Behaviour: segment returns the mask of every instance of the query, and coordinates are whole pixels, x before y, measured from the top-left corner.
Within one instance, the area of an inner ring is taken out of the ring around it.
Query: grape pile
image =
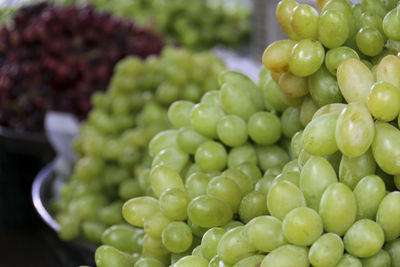
[[[246,7],[231,3],[227,3],[221,0],[191,0],[189,5],[185,0],[119,0],[107,1],[109,0],[90,0],[88,1],[101,10],[106,10],[120,16],[132,19],[145,27],[149,27],[158,31],[169,41],[180,44],[191,49],[202,50],[211,48],[217,44],[222,44],[236,48],[249,38],[250,28],[250,10]],[[70,0],[51,0],[57,2],[70,2]]]
[[[282,0],[277,7],[276,14],[282,29],[292,39],[278,41],[267,47],[263,57],[264,67],[260,74],[260,84],[258,88],[242,75],[227,71],[219,76],[220,90],[206,94],[189,112],[176,109],[177,103],[171,105],[168,112],[171,123],[177,128],[178,134],[174,140],[159,137],[161,133],[149,142],[158,144],[147,178],[149,195],[129,199],[122,207],[122,215],[130,225],[114,226],[106,230],[95,256],[97,267],[134,266],[215,267],[225,266],[298,267],[317,266],[324,267],[365,266],[400,267],[400,261],[400,69],[400,58],[396,56],[398,14],[397,1],[364,0],[358,5],[344,0],[317,1],[321,13],[307,5],[300,5],[292,0]]]
[[[151,166],[151,156],[161,149],[160,142],[155,141],[150,144],[150,149],[146,148],[150,140],[156,133],[171,127],[168,121],[168,106],[174,101],[179,100],[176,109],[185,112],[198,101],[203,93],[218,88],[217,75],[225,68],[220,60],[210,53],[195,54],[183,49],[165,47],[160,57],[151,56],[143,61],[133,57],[128,57],[117,64],[107,92],[96,92],[92,98],[93,110],[88,114],[88,119],[82,126],[80,136],[74,141],[74,149],[79,157],[75,165],[72,176],[60,191],[61,198],[54,205],[56,218],[60,226],[59,235],[64,240],[70,240],[81,237],[94,243],[100,243],[101,234],[108,226],[124,222],[121,213],[123,202],[133,197],[149,194],[147,175],[143,170]],[[168,130],[158,137],[165,142],[172,141],[177,135],[176,130]],[[174,160],[174,151],[170,151],[159,157],[159,160]]]
[[[36,3],[22,8],[16,13],[10,26],[3,26],[0,31],[0,125],[22,131],[43,131],[43,121],[46,111],[51,110],[69,112],[74,114],[81,119],[85,118],[87,113],[90,109],[90,97],[93,92],[106,89],[115,64],[119,60],[128,55],[133,55],[144,58],[150,55],[160,53],[164,43],[160,37],[134,25],[129,20],[113,17],[108,13],[101,13],[94,10],[92,6],[78,7],[73,5],[64,7],[55,6],[48,3]]]

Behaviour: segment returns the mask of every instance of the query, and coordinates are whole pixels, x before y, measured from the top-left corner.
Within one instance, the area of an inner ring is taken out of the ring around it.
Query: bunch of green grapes
[[[250,28],[250,10],[243,6],[218,0],[191,0],[190,4],[185,0],[116,0],[112,1],[104,0],[88,0],[97,8],[109,11],[117,15],[133,19],[137,23],[149,27],[162,34],[167,41],[180,44],[188,48],[198,50],[208,49],[218,44],[223,44],[232,47],[237,48],[245,41],[249,38]]]
[[[217,78],[219,73],[225,68],[222,62],[210,53],[192,53],[186,50],[173,48],[165,48],[160,57],[149,57],[145,61],[132,57],[124,59],[117,64],[107,92],[96,93],[92,98],[93,109],[90,113],[86,122],[82,125],[80,134],[74,143],[74,149],[78,156],[72,175],[60,191],[61,198],[55,203],[56,217],[60,227],[59,236],[64,240],[70,240],[80,237],[95,243],[100,243],[100,238],[104,230],[109,226],[124,223],[121,213],[122,204],[128,199],[149,193],[146,179],[139,175],[142,170],[151,166],[151,160],[147,146],[152,137],[159,132],[171,127],[168,118],[168,107],[173,101],[180,100],[197,102],[204,93],[218,88]]]

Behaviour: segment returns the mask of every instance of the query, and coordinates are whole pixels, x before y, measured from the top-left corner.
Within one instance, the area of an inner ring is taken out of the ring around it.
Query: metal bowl
[[[33,183],[31,195],[34,206],[41,218],[53,231],[58,232],[59,228],[58,224],[49,211],[50,201],[58,196],[57,188],[57,184],[61,183],[62,177],[56,174],[55,169],[55,163],[51,162],[38,173]],[[93,244],[82,240],[78,240],[69,242],[64,242],[59,240],[62,245],[63,253],[65,255],[71,259],[79,265],[94,265],[94,254],[97,247]]]

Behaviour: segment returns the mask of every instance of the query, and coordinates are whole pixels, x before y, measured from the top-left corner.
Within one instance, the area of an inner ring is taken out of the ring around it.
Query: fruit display
[[[106,90],[115,63],[122,58],[129,55],[134,55],[144,59],[150,55],[160,53],[163,46],[162,38],[135,25],[130,20],[113,17],[109,13],[95,11],[92,6],[79,7],[72,5],[61,7],[47,3],[37,3],[20,8],[15,15],[11,24],[0,28],[0,125],[19,131],[26,131],[39,132],[43,131],[43,120],[47,111],[52,110],[72,113],[80,119],[84,119],[91,107],[90,102],[90,97],[93,92]]]
[[[228,46],[236,48],[243,44],[249,38],[250,28],[250,9],[242,5],[232,2],[220,0],[191,0],[189,5],[185,0],[119,0],[107,1],[109,0],[89,0],[79,1],[76,2],[89,2],[101,10],[106,10],[120,16],[132,19],[142,25],[156,30],[161,34],[169,41],[176,43],[191,49],[202,50],[210,48],[218,44],[222,44]],[[70,2],[70,0],[52,0],[56,2]]]
[[[177,134],[176,130],[168,130],[148,147],[151,138],[156,134],[171,127],[168,117],[168,107],[172,102],[177,101],[174,107],[175,112],[188,112],[205,92],[218,89],[217,76],[225,67],[219,59],[209,52],[195,53],[182,49],[165,47],[160,57],[151,56],[143,61],[134,57],[128,57],[117,64],[107,92],[96,92],[92,98],[93,108],[88,116],[88,120],[83,123],[79,137],[74,141],[74,149],[78,156],[72,175],[60,191],[60,199],[53,204],[56,219],[60,226],[59,235],[62,240],[82,238],[99,245],[101,235],[108,226],[124,223],[121,212],[124,201],[134,197],[150,194],[147,177],[146,169],[152,165],[150,155],[155,155],[163,141],[173,141]],[[159,160],[175,160],[175,150],[160,156]],[[183,118],[175,117],[176,123],[180,124],[184,123]],[[121,230],[124,236],[125,230]]]
[[[208,93],[191,109],[175,108],[181,104],[175,103],[170,106],[168,116],[177,133],[175,137],[161,131],[148,145],[153,157],[150,170],[144,171],[143,180],[147,181],[147,195],[129,199],[122,207],[122,216],[129,225],[115,225],[105,231],[102,237],[103,245],[97,249],[95,259],[98,267],[126,266],[143,267],[147,266],[202,267],[232,266],[237,267],[377,266],[400,267],[400,116],[400,58],[396,56],[400,37],[397,26],[400,9],[396,7],[397,1],[362,0],[360,4],[352,4],[346,0],[317,1],[320,12],[307,5],[301,5],[293,0],[283,0],[277,6],[276,13],[279,24],[290,39],[278,41],[268,46],[263,55],[264,68],[260,71],[260,83],[258,88],[245,76],[229,71],[220,74],[218,91]]]

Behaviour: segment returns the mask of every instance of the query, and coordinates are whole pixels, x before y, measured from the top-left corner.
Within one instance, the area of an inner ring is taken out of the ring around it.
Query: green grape
[[[325,105],[321,107],[314,113],[313,118],[314,119],[326,114],[335,114],[339,115],[347,106],[347,104],[339,103],[333,103],[335,104],[331,104]]]
[[[337,81],[334,76],[330,74],[325,66],[321,66],[319,70],[309,77],[308,81],[309,81],[308,85],[310,94],[312,98],[316,105],[320,107],[333,103],[339,103],[343,102],[343,97],[340,91]],[[330,50],[327,54],[328,55],[330,51],[334,50]]]
[[[196,104],[193,108],[191,112],[191,124],[196,131],[205,136],[213,138],[217,138],[217,129],[218,121],[224,116],[224,112],[220,106],[206,103],[202,103],[200,104]]]
[[[382,24],[383,30],[386,35],[388,38],[396,41],[400,41],[400,21],[398,20],[397,11],[396,9],[393,9],[390,11],[384,16]]]
[[[120,185],[119,186],[118,193],[119,197],[123,200],[126,200],[143,195],[143,192],[137,179],[128,179],[123,181],[122,181]]]
[[[177,145],[178,143],[180,149],[185,152],[189,154],[195,154],[196,151],[199,146],[203,143],[210,140],[209,138],[197,132],[197,131],[190,127],[183,127],[178,130],[177,139]]]
[[[209,182],[210,182],[211,178],[209,175],[203,173],[197,172],[195,172],[188,177],[185,182],[185,190],[189,198],[192,199],[198,196],[206,194],[207,187]]]
[[[345,184],[339,183],[332,184],[326,189],[321,198],[319,210],[324,226],[324,231],[335,233],[341,236],[351,227],[355,220],[357,211],[356,200],[354,196],[352,191]]]
[[[227,231],[226,229],[218,227],[215,227],[210,229],[206,232],[202,238],[201,243],[201,248],[202,254],[204,258],[210,261],[211,259],[217,255],[217,247],[219,242],[222,237]]]
[[[222,236],[218,244],[217,248],[217,252],[220,257],[225,263],[233,265],[242,259],[251,255],[255,254],[257,250],[252,244],[247,241],[244,234],[245,228],[244,226],[239,226],[228,231]]]
[[[160,211],[169,219],[174,221],[183,220],[187,219],[187,207],[190,200],[186,193],[183,189],[174,187],[176,188],[170,188],[166,190],[160,195],[159,200]]]
[[[289,69],[289,64],[291,52],[292,49],[297,42],[290,40],[280,40],[272,43],[266,48],[262,56],[262,61],[264,65],[268,70],[276,72],[287,72]]]
[[[256,151],[259,164],[260,168],[264,171],[265,171],[270,168],[276,166],[283,165],[289,161],[289,156],[285,150],[284,149],[277,145],[262,146],[258,145],[256,147]],[[260,177],[261,179],[261,174]]]
[[[300,118],[301,124],[305,127],[311,121],[313,116],[317,109],[317,107],[313,100],[311,96],[306,96],[303,101],[300,112]]]
[[[217,105],[220,105],[220,100],[219,102],[220,96],[220,91],[218,90],[213,90],[206,92],[201,98],[200,103],[205,103]]]
[[[178,131],[176,130],[166,130],[159,133],[153,137],[149,144],[149,153],[151,157],[153,157],[163,150],[169,147],[176,147],[178,146],[177,139]]]
[[[108,186],[114,186],[119,184],[124,181],[129,179],[129,174],[128,170],[114,166],[110,166],[105,169],[105,170],[102,177],[102,183]]]
[[[201,238],[205,233],[208,229],[195,224],[189,219],[187,221],[188,226],[191,228],[193,235],[194,235],[199,238]]]
[[[323,231],[323,224],[321,218],[318,213],[314,210],[306,207],[299,207],[290,211],[284,218],[282,224],[283,234],[286,240],[295,245],[302,246],[308,246],[312,244],[322,235]]]
[[[165,105],[169,105],[180,98],[180,89],[179,87],[168,82],[162,82],[157,88],[155,92],[155,99],[159,102]]]
[[[367,258],[363,258],[362,261],[363,266],[366,267],[382,266],[383,267],[391,267],[391,258],[388,252],[382,249],[379,252],[372,256]]]
[[[326,189],[332,184],[337,183],[337,179],[335,171],[329,163],[325,158],[316,156],[312,156],[304,165],[300,173],[300,188],[303,193],[308,207],[312,208],[316,211],[319,211],[320,203],[321,198]]]
[[[400,202],[400,192],[396,191],[388,194],[384,197],[379,206],[377,210],[376,218],[376,222],[380,225],[384,233],[385,241],[391,241],[399,237],[400,233],[400,226],[399,222],[400,214],[400,209],[398,205]]]
[[[340,90],[343,96],[348,103],[355,102],[361,102],[366,103],[367,98],[369,94],[371,88],[375,81],[374,77],[372,73],[366,65],[359,60],[352,58],[348,58],[343,61],[339,66],[337,72],[337,78]]]
[[[324,6],[324,10],[321,11],[321,13],[318,25],[318,38],[321,43],[326,47],[332,49],[340,46],[344,44],[348,38],[350,33],[349,24],[348,20],[345,15],[341,11],[327,8],[327,10]]]
[[[368,150],[367,152],[358,157],[351,158],[344,155],[342,157],[339,168],[339,176],[340,182],[346,184],[349,188],[354,189],[358,183],[361,179],[368,175],[374,174],[376,170],[376,164],[373,156],[371,150]]]
[[[123,206],[122,211],[123,216],[126,221],[134,226],[140,227],[144,227],[144,222],[146,218],[159,211],[159,207],[158,200],[154,198],[147,196],[143,196],[141,197],[135,198],[127,201]]]
[[[184,189],[184,184],[180,176],[175,170],[171,168],[166,166],[160,165],[161,166],[156,166],[151,170],[150,174],[150,178],[151,186],[155,193],[157,197],[160,197],[163,192],[170,188],[177,188]]]
[[[293,48],[289,64],[290,71],[295,75],[301,77],[309,76],[317,71],[320,67],[324,61],[324,57],[325,53],[322,45],[318,40],[305,39],[298,42]]]
[[[282,222],[272,216],[260,216],[254,218],[246,224],[245,229],[246,237],[249,242],[257,249],[263,252],[270,252],[279,247],[287,243],[282,230]]]
[[[288,162],[283,166],[282,170],[282,174],[290,172],[296,172],[300,173],[301,172],[301,168],[298,163],[298,161],[299,160],[295,159]]]
[[[77,178],[81,180],[87,180],[94,179],[101,174],[101,173],[104,169],[104,163],[101,159],[87,156],[82,158],[77,161],[76,166],[74,171]]]
[[[105,206],[106,201],[105,197],[98,195],[92,195],[88,194],[90,195],[84,195],[80,197],[75,198],[70,202],[68,206],[68,210],[69,214],[74,214],[78,215],[76,217],[82,220],[95,220],[97,217],[97,215],[101,208]]]
[[[76,217],[71,216],[68,214],[62,214],[58,216],[57,221],[59,225],[59,227],[58,234],[61,240],[68,241],[72,240],[77,236],[79,235],[80,227],[80,219]]]
[[[202,254],[202,252],[201,245],[198,245],[197,247],[193,249],[192,254],[194,256],[198,256],[204,258]],[[190,251],[190,248],[189,249]]]
[[[228,177],[228,178],[233,180],[238,186],[241,192],[241,197],[243,197],[253,190],[253,184],[252,182],[254,180],[250,178],[246,173],[242,171],[239,167],[245,167],[245,163],[234,168],[229,168],[222,173],[222,175]]]
[[[292,210],[298,207],[302,207],[306,205],[305,199],[303,194],[297,186],[287,181],[281,181],[273,184],[270,188],[269,192],[267,196],[267,207],[270,214],[280,220],[283,220],[288,213]]]
[[[308,94],[308,79],[305,77],[300,77],[296,76],[289,72],[285,73],[284,73],[280,76],[279,83],[279,87],[283,92],[285,94],[291,97],[300,97],[304,96]]]
[[[291,139],[291,150],[293,153],[295,157],[299,157],[300,153],[303,148],[302,147],[302,137],[303,131],[299,131],[295,133]]]
[[[244,226],[244,224],[240,221],[238,221],[232,220],[223,226],[221,227],[227,230],[230,230],[239,226]]]
[[[242,145],[237,147],[232,148],[229,152],[228,157],[228,168],[233,168],[241,164],[245,163],[249,163],[256,164],[258,163],[256,151],[252,144],[248,143],[246,143]]]
[[[273,183],[275,183],[281,181],[288,181],[294,184],[298,187],[300,186],[300,174],[301,173],[297,172],[289,171],[291,172],[287,172],[283,173],[283,172],[275,177],[272,182]]]
[[[217,133],[220,140],[224,144],[232,147],[237,146],[243,145],[247,141],[248,137],[248,132],[246,123],[241,117],[234,115],[229,115],[222,117],[218,123],[217,129]]]
[[[133,266],[136,262],[137,258],[119,250],[113,247],[107,245],[103,245],[99,247],[98,247],[95,253],[95,261],[97,266],[102,267],[129,267]]]
[[[221,143],[213,141],[208,141],[201,144],[197,149],[195,155],[195,163],[205,172],[211,172],[220,171],[224,169],[227,163],[228,156],[225,147]]]
[[[101,239],[102,244],[105,245],[111,246],[121,251],[131,254],[138,252],[136,249],[134,236],[143,230],[136,229],[130,226],[126,225],[113,225],[105,230],[102,234]]]
[[[291,25],[294,31],[300,39],[318,39],[318,27],[319,15],[317,11],[313,7],[309,5],[303,4],[304,5],[299,5],[295,8],[291,17],[290,25]]]
[[[145,219],[144,224],[144,229],[147,235],[148,235],[154,238],[161,238],[161,236],[162,232],[167,225],[171,222],[171,220],[161,212],[156,212]]]
[[[266,202],[266,195],[260,192],[257,192],[253,191],[248,194],[241,199],[240,205],[238,211],[239,216],[241,221],[246,223],[250,221],[252,219],[259,216],[265,215],[269,214],[268,213]]]
[[[266,256],[262,262],[260,267],[306,267],[311,265],[308,259],[308,249],[304,247],[301,247],[293,245],[284,245],[278,248],[277,248],[271,252]]]
[[[232,265],[226,263],[221,260],[219,255],[217,255],[211,259],[209,263],[208,267],[232,267]]]
[[[341,259],[335,267],[361,267],[363,266],[361,260],[349,254],[345,253]]]
[[[300,121],[300,109],[298,108],[292,107],[288,107],[282,114],[281,118],[281,122],[282,132],[284,136],[288,138],[292,138],[297,132],[302,130],[304,128],[303,127]]]
[[[298,40],[299,38],[293,28],[291,24],[291,18],[294,12],[295,8],[299,5],[296,1],[292,0],[283,0],[278,3],[278,4],[276,8],[275,14],[280,27],[285,34],[291,39],[294,40]]]
[[[397,88],[400,88],[400,78],[399,74],[400,66],[400,59],[396,56],[392,55],[388,55],[381,59],[375,70],[376,76],[376,80],[380,82],[382,81],[391,83],[393,85]]]
[[[295,107],[300,107],[303,101],[304,97],[293,97],[285,93],[281,90],[281,98],[284,103],[288,106]]]
[[[225,176],[222,175],[212,178],[208,184],[206,191],[207,195],[210,195],[218,198],[224,201],[229,204],[234,214],[238,211],[241,198],[241,192],[239,187],[235,181]]]
[[[282,165],[277,165],[267,169],[264,173],[264,175],[273,175],[273,180],[276,176],[280,175],[283,171],[282,170]]]
[[[154,258],[140,258],[135,264],[133,267],[165,267],[165,265],[161,262],[158,260]]]
[[[209,228],[214,227],[221,226],[225,224],[232,219],[233,214],[229,204],[218,198],[211,196],[207,195],[203,195],[193,199],[189,204],[187,209],[188,217],[193,223],[200,226]]]
[[[394,86],[388,82],[382,81],[374,84],[371,89],[370,93],[367,99],[367,103],[369,111],[376,119],[386,121],[392,121],[397,117],[400,112],[400,91]]]
[[[368,56],[375,56],[379,54],[380,54],[384,47],[384,39],[382,35],[378,29],[372,27],[366,26],[362,28],[361,28],[357,34],[356,37],[356,42],[358,47],[361,51],[364,54]]]
[[[166,166],[178,172],[181,172],[187,163],[189,159],[189,155],[177,147],[169,147],[167,148],[162,150],[156,155],[155,156],[152,162],[152,167],[159,166]]]
[[[385,185],[383,181],[379,176],[375,175],[370,175],[363,178],[357,185],[354,190],[354,194],[357,202],[357,219],[375,219],[378,208],[383,198],[385,197],[386,191]]]
[[[190,255],[191,256],[186,256],[178,260],[174,265],[174,267],[208,267],[208,261],[203,258],[198,256],[194,256]]]
[[[314,119],[307,125],[303,132],[302,137],[302,146],[304,150],[312,155],[320,156],[324,156],[329,155],[337,151],[338,149],[335,136],[335,131],[334,131],[338,117],[338,114],[325,114]]]
[[[359,59],[359,56],[356,51],[350,48],[351,47],[342,46],[331,49],[326,53],[325,58],[325,65],[327,69],[331,74],[336,76],[339,65],[346,59],[350,58]]]
[[[367,219],[361,219],[353,224],[348,230],[344,236],[343,240],[345,248],[347,252],[354,256],[363,258],[370,257],[379,252],[382,247],[384,243],[384,234],[382,229],[379,224],[371,220]]]
[[[162,244],[170,251],[174,253],[180,253],[185,251],[191,246],[193,238],[191,229],[186,223],[182,222],[170,222],[164,229],[162,232]]]
[[[390,124],[385,122],[377,121],[375,125],[376,132],[374,140],[372,144],[372,153],[378,166],[385,172],[392,175],[400,174],[400,161],[398,160],[400,156],[400,133],[398,129]]]
[[[389,253],[391,257],[392,267],[396,267],[400,266],[400,256],[399,252],[400,246],[400,238],[398,238],[394,240],[386,243],[384,249]]]
[[[142,244],[143,248],[142,253],[142,257],[146,257],[147,255],[145,254],[149,253],[148,254],[160,257],[161,256],[165,256],[170,254],[170,251],[166,249],[162,242],[161,238],[154,238],[146,234],[145,234],[143,238]]]
[[[121,212],[123,204],[124,203],[120,201],[116,201],[108,205],[99,210],[99,214],[98,215],[101,222],[107,225],[113,225],[118,224],[123,222],[123,220]]]
[[[375,129],[372,117],[364,104],[356,102],[348,104],[346,108],[342,111],[337,120],[335,134],[337,146],[343,154],[349,157],[359,157],[367,151],[371,145],[375,134]]]
[[[326,233],[317,239],[312,245],[309,252],[309,259],[311,264],[316,267],[321,266],[335,266],[341,259],[343,255],[344,249],[344,245],[342,239],[337,235],[333,233]]]
[[[250,117],[248,121],[247,126],[248,133],[250,137],[255,143],[263,145],[269,145],[273,144],[279,140],[281,136],[281,122],[277,116],[269,112],[256,112]]]
[[[247,257],[243,259],[236,263],[233,267],[253,267],[260,266],[265,256],[263,255],[253,255],[248,257]]]

